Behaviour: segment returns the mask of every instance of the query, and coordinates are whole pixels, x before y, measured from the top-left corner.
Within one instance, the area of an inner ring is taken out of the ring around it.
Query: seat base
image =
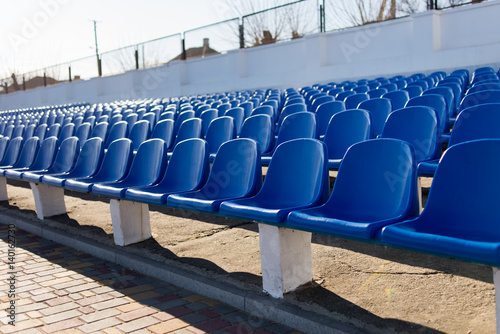
[[[151,230],[149,214],[149,208],[147,204],[115,199],[110,199],[110,210],[115,244],[119,246],[124,246],[146,240],[151,237]]]
[[[35,202],[37,217],[41,220],[45,219],[44,218],[67,213],[64,198],[64,189],[31,182],[30,181],[30,186],[32,190]]]
[[[312,281],[313,276],[312,263],[311,240],[312,234],[308,232],[267,225],[259,222],[259,241],[261,257],[261,264],[263,280],[263,290],[275,298],[283,298],[283,294],[294,290],[300,286]]]

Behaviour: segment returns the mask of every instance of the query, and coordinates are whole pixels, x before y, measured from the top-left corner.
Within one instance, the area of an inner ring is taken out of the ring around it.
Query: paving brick
[[[78,304],[71,302],[63,304],[56,306],[47,308],[40,311],[44,316],[48,316],[54,314],[78,308],[79,306]]]
[[[108,334],[123,334],[123,332],[122,331],[115,328],[109,328],[102,330],[103,333]]]
[[[54,277],[50,275],[46,275],[48,276],[44,276],[38,277],[33,279],[33,281],[41,285],[40,283],[47,281],[53,280]]]
[[[193,325],[203,322],[207,321],[209,318],[201,314],[197,313],[192,313],[181,317],[182,320]]]
[[[80,285],[74,286],[65,289],[69,292],[72,293],[73,293],[89,290],[100,287],[102,285],[95,283],[81,283]]]
[[[49,286],[53,286],[59,284],[65,283],[66,282],[71,281],[71,278],[67,277],[63,277],[61,278],[51,278],[51,279],[46,281],[40,282],[40,285],[45,287]]]
[[[81,282],[77,280],[72,280],[70,281],[59,284],[58,284],[51,286],[55,289],[66,289],[71,287],[76,286],[81,284]]]
[[[83,314],[88,314],[96,312],[96,310],[88,306],[86,306],[84,307],[77,308],[79,309],[77,310]]]
[[[52,333],[61,331],[72,328],[79,327],[83,325],[83,322],[77,319],[72,319],[64,321],[58,322],[47,326],[45,326],[41,329],[46,333]]]
[[[117,315],[121,314],[121,312],[115,309],[111,308],[112,309],[107,309],[102,311],[96,312],[95,312],[81,316],[80,319],[87,323],[89,323],[116,316]]]
[[[153,325],[159,323],[159,320],[149,316],[143,318],[132,321],[121,325],[117,326],[118,329],[123,331],[123,332],[127,333],[152,326]]]
[[[90,290],[93,292],[97,294],[101,294],[111,292],[115,290],[107,286],[102,286],[102,287]],[[105,283],[101,282],[99,283],[103,284]]]
[[[230,326],[231,325],[227,322],[220,319],[212,319],[208,321],[200,324],[196,324],[196,328],[208,332],[210,332]]]
[[[15,326],[7,325],[9,326],[2,326],[1,331],[5,334],[16,333],[19,331],[43,326],[43,322],[42,322],[38,319],[31,319],[25,321],[17,322],[16,321]]]
[[[188,296],[183,298],[183,299],[188,301],[191,302],[196,302],[202,300],[203,298],[202,296],[195,294],[194,295]]]
[[[26,314],[29,318],[34,319],[43,317],[43,314],[38,311],[30,311],[32,312],[27,312]]]
[[[154,291],[147,291],[145,292],[139,293],[137,294],[129,295],[129,297],[136,301],[141,301],[143,300],[156,298],[162,295],[159,294]]]
[[[176,330],[190,326],[190,324],[183,321],[179,319],[172,319],[146,328],[150,331],[155,334],[162,334],[172,332]]]
[[[18,313],[23,313],[33,311],[41,310],[49,307],[47,305],[43,303],[33,303],[35,302],[28,304],[19,306],[18,309]]]
[[[196,311],[207,308],[208,306],[207,304],[199,302],[194,302],[196,303],[192,303],[186,304],[186,308],[187,307],[195,311]]]
[[[127,301],[121,298],[117,298],[115,299],[114,299],[98,303],[90,306],[97,310],[103,310],[109,308],[116,307],[127,303]]]
[[[203,315],[207,317],[207,318],[211,318],[220,317],[220,314],[210,309],[205,309],[198,311],[198,313]]]
[[[109,300],[114,298],[111,295],[107,294],[102,294],[98,295],[82,299],[77,301],[78,304],[82,306],[87,306],[93,304],[97,304],[97,303]]]
[[[59,297],[51,299],[46,301],[46,304],[52,307],[67,303],[73,301],[67,296],[62,296],[64,297]]]
[[[108,328],[116,326],[122,323],[121,321],[113,317],[109,318],[107,318],[102,320],[90,323],[79,327],[79,329],[85,333],[95,333],[98,331]]]
[[[81,291],[80,294],[84,297],[90,297],[96,295],[94,292],[90,291]]]
[[[130,288],[120,289],[119,292],[125,295],[131,295],[147,291],[153,290],[156,289],[152,286],[148,284],[144,285],[135,286]]]
[[[15,333],[18,334],[40,334],[44,332],[40,332],[42,331],[36,328],[32,328],[30,329],[22,330],[18,332]]]
[[[163,322],[164,321],[170,320],[176,317],[171,314],[166,312],[158,312],[158,313],[151,315],[155,318]]]
[[[141,308],[145,306],[141,303],[133,302],[128,304],[126,304],[115,308],[118,310],[123,313],[124,313],[136,310]]]
[[[118,319],[124,322],[128,322],[131,321],[151,315],[158,312],[158,311],[149,307],[142,307],[142,308],[122,314],[116,317]]]
[[[71,293],[73,294],[69,294],[68,297],[75,301],[77,301],[85,298],[79,293]]]
[[[206,332],[199,329],[193,326],[190,326],[184,329],[190,333],[197,334],[202,334],[206,333]],[[240,334],[244,334],[242,333],[237,333]]]
[[[69,311],[63,312],[47,316],[41,319],[44,323],[49,324],[51,324],[55,322],[68,320],[74,318],[78,317],[82,314],[79,311],[75,310],[71,310]]]

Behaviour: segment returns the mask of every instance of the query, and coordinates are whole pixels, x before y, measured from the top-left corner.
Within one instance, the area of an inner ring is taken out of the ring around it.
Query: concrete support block
[[[7,201],[8,199],[7,185],[7,181],[5,177],[0,177],[0,201]]]
[[[493,271],[493,279],[495,290],[495,294],[496,314],[496,334],[500,334],[500,282],[500,268],[494,267],[492,267]]]
[[[33,194],[35,202],[37,217],[42,220],[47,217],[56,216],[54,215],[64,214],[67,212],[66,210],[64,198],[64,189],[62,188],[54,187],[36,183],[30,182],[30,184]]]
[[[273,297],[278,298],[282,298],[283,294],[294,290],[301,285],[311,282],[313,277],[311,245],[311,238],[312,234],[308,232],[277,227],[259,223],[259,239],[261,258],[261,264],[263,280],[263,289]]]
[[[149,209],[148,204],[134,202],[122,200],[110,199],[110,209],[114,236],[115,244],[120,246],[124,246],[145,240],[151,237],[151,229],[149,215]]]

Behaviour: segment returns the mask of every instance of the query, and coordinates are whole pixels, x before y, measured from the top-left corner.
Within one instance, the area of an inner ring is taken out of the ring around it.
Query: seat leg
[[[496,316],[496,334],[500,334],[500,268],[496,267],[493,267],[493,280],[495,288],[495,292]]]
[[[259,239],[261,258],[261,264],[263,280],[263,290],[276,298],[282,298],[283,294],[294,290],[304,284],[311,282],[313,277],[311,245],[311,233],[302,231],[267,225],[259,223]]]
[[[36,183],[30,182],[30,186],[32,190],[35,202],[37,217],[42,220],[47,217],[56,216],[54,215],[64,214],[67,212],[66,210],[64,198],[64,189],[62,188],[54,187]]]
[[[8,199],[7,185],[7,181],[5,177],[0,177],[0,201],[7,201]]]
[[[110,208],[112,223],[115,245],[124,246],[145,240],[151,237],[151,231],[148,204],[134,202],[122,200],[112,199],[110,201]]]

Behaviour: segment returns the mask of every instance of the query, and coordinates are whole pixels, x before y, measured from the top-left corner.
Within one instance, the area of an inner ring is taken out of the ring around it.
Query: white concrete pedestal
[[[56,187],[49,186],[42,184],[37,184],[30,181],[30,184],[33,194],[35,202],[37,217],[42,220],[47,217],[56,216],[54,215],[64,214],[67,212],[66,210],[64,198],[64,189]]]
[[[312,234],[308,232],[277,227],[259,223],[259,239],[261,258],[261,264],[263,280],[263,290],[276,298],[282,298],[283,294],[294,290],[303,284],[311,282],[313,277],[311,245],[311,238]]]
[[[120,246],[124,246],[145,240],[151,237],[151,231],[149,215],[149,209],[148,204],[134,202],[122,200],[110,199],[110,208],[115,244]]]
[[[0,201],[7,201],[8,199],[7,185],[7,181],[5,177],[0,177]]]
[[[500,282],[500,268],[494,267],[492,267],[493,271],[493,279],[495,290],[495,294],[496,314],[496,334],[500,334]]]

